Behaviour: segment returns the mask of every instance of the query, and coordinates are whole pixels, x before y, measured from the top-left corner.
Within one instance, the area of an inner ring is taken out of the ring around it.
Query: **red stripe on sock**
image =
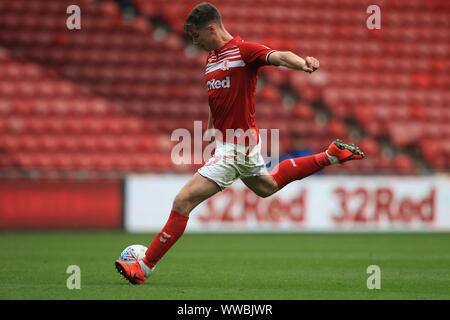
[[[274,178],[278,185],[278,189],[281,189],[288,184],[293,181],[302,179],[320,170],[326,166],[331,164],[325,152],[323,152],[318,154],[309,156],[290,159],[285,160],[278,164],[270,173]]]
[[[189,216],[179,213],[175,211],[171,211],[169,218],[162,230],[157,235],[152,241],[148,248],[142,261],[152,269],[156,264],[173,245],[183,234],[187,224]]]

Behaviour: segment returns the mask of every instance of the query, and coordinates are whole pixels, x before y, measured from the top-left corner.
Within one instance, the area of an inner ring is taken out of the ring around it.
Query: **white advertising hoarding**
[[[302,180],[293,182],[272,196],[263,199],[257,196],[240,181],[236,181],[232,186],[218,193],[194,209],[190,216],[186,232],[218,231],[231,232],[249,232],[346,231],[450,231],[450,181],[448,177],[416,177],[334,176],[313,176]],[[159,232],[166,222],[171,210],[173,200],[178,192],[189,179],[191,175],[133,175],[126,178],[125,197],[125,229],[130,232]]]

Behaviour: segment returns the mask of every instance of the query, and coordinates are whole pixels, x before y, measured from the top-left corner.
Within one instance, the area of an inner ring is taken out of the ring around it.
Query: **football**
[[[119,260],[120,260],[128,264],[131,264],[144,258],[147,247],[138,244],[134,244],[129,246],[124,249],[120,255]]]

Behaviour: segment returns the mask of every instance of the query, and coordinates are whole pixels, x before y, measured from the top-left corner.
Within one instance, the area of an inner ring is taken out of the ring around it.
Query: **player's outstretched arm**
[[[275,51],[269,55],[268,61],[272,64],[285,67],[296,70],[301,70],[306,72],[311,73],[318,69],[319,65],[319,61],[313,57],[307,57],[304,59],[289,51]]]

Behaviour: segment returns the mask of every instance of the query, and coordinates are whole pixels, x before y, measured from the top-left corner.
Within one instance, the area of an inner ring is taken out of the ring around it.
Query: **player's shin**
[[[145,265],[143,269],[146,271],[145,266],[151,269],[153,269],[156,264],[163,256],[182,235],[186,227],[189,217],[189,216],[179,213],[175,211],[171,211],[171,213],[167,222],[163,228],[156,236],[153,240],[148,248],[142,261]]]
[[[278,164],[270,173],[277,183],[278,185],[278,190],[282,189],[286,185],[293,181],[302,179],[313,174],[322,169],[326,166],[331,164],[330,160],[326,153],[324,152],[309,156],[290,159],[285,160]]]

